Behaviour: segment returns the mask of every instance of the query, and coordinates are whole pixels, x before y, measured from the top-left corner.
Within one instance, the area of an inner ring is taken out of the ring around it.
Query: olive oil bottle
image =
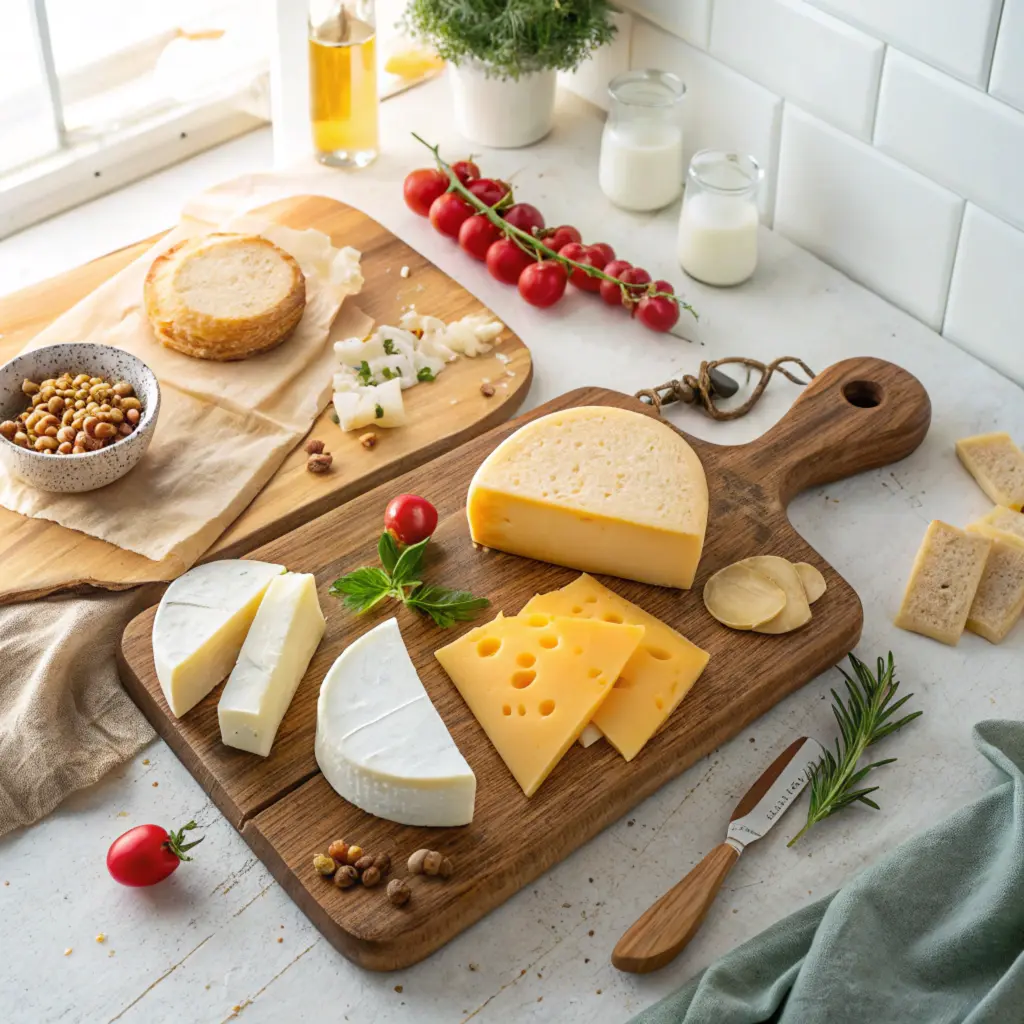
[[[378,108],[375,14],[373,0],[330,0],[319,2],[310,4],[309,52],[310,108],[314,144],[320,163],[341,167],[364,167],[378,155]]]

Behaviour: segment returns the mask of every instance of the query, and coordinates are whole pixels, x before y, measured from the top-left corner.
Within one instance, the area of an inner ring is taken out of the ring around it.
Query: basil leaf
[[[418,543],[406,547],[401,553],[391,573],[394,586],[399,588],[409,586],[416,582],[421,570],[426,546],[429,542],[429,537]]]
[[[461,590],[449,590],[442,587],[430,585],[422,585],[404,600],[406,604],[430,616],[438,627],[447,628],[458,622],[465,622],[473,620],[479,611],[489,606],[490,602],[485,598],[478,598],[469,592]]]
[[[385,571],[390,574],[394,571],[396,563],[398,562],[400,554],[398,547],[393,537],[389,532],[385,531],[382,535],[378,543],[378,557]]]
[[[335,581],[328,590],[332,596],[344,597],[344,605],[357,613],[365,612],[392,593],[392,580],[384,570],[373,567],[362,567]]]
[[[386,355],[396,355],[397,353],[395,349],[393,340],[390,338],[385,338],[383,341],[383,350]]]
[[[428,367],[422,367],[417,373],[417,380],[421,382],[435,382],[436,377],[432,370]]]

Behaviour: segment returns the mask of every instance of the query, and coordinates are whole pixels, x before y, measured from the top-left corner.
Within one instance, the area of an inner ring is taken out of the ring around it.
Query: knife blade
[[[737,804],[731,816],[725,841],[713,850],[680,882],[663,896],[626,931],[613,950],[612,962],[618,969],[634,973],[647,973],[658,969],[674,959],[698,931],[716,895],[729,872],[747,846],[765,835],[796,800],[809,781],[812,767],[820,760],[824,752],[820,744],[812,738],[802,736],[785,749],[761,775]]]

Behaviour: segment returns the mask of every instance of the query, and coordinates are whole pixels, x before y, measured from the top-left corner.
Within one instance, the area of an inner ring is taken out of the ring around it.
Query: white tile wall
[[[678,73],[689,86],[685,110],[687,157],[698,148],[742,150],[766,164],[766,183],[760,206],[765,221],[1024,385],[1024,0],[617,0],[634,18],[631,67],[660,66]],[[575,88],[597,99],[602,74],[595,63],[590,81]]]
[[[710,49],[714,56],[839,127],[865,138],[870,136],[884,44],[799,0],[715,0],[712,19]]]
[[[990,82],[990,93],[1024,112],[1024,0],[1004,0],[1004,4]]]
[[[1024,114],[989,96],[892,49],[886,55],[874,141],[879,148],[1017,226],[1024,228]]]
[[[938,330],[941,326],[963,204],[959,197],[854,139],[789,104],[784,114],[774,228]]]
[[[863,29],[867,32],[966,81],[984,88],[987,82],[1002,0],[810,0],[813,4]]]
[[[697,46],[707,48],[708,40],[712,0],[618,0],[618,6],[644,16],[648,21]]]
[[[782,103],[779,97],[696,49],[647,23],[637,21],[633,37],[633,66],[658,68],[676,73],[688,86],[684,105],[684,144],[686,162],[696,151],[706,148],[736,150],[754,156],[766,170],[766,180],[760,199],[763,222],[771,224]]]
[[[1024,382],[1024,233],[968,203],[950,289],[948,306],[943,334],[1017,381]]]

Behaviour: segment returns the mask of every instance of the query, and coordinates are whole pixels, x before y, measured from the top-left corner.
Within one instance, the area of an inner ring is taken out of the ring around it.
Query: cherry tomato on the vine
[[[607,243],[594,243],[589,246],[590,250],[599,251],[604,255],[605,263],[608,263],[615,260],[616,256],[615,252],[612,246]]]
[[[434,200],[430,207],[429,213],[430,221],[436,230],[453,238],[457,238],[461,227],[464,221],[474,214],[474,209],[463,199],[454,193],[445,193]]]
[[[536,307],[545,308],[554,304],[563,297],[566,286],[566,273],[563,265],[553,260],[533,262],[523,270],[518,282],[518,289],[523,299]]]
[[[679,307],[676,301],[665,296],[644,296],[636,306],[635,315],[645,326],[654,331],[668,331],[679,319]]]
[[[581,234],[575,227],[568,225],[562,225],[549,230],[541,239],[553,251],[558,252],[567,244],[581,242]]]
[[[615,282],[602,280],[599,287],[600,296],[605,303],[612,306],[621,306],[623,302],[623,295],[621,287]],[[616,259],[611,261],[604,266],[604,272],[617,280],[623,272],[632,269],[632,265],[628,261]]]
[[[569,279],[574,286],[585,292],[594,293],[599,292],[603,279],[588,274],[581,269],[573,269]],[[582,254],[577,257],[572,257],[579,263],[602,271],[608,262],[603,249],[593,246],[585,246]]]
[[[669,294],[674,294],[674,288],[671,283],[663,279],[654,281],[653,286],[655,292],[663,292]]]
[[[192,820],[176,832],[168,833],[166,829],[154,824],[141,825],[131,829],[113,841],[107,853],[106,862],[110,874],[115,880],[124,885],[134,887],[150,886],[163,880],[175,871],[181,862],[191,860],[186,851],[202,842],[202,838],[189,843],[185,842],[185,833],[196,828],[196,823]]]
[[[508,223],[521,230],[530,234],[535,234],[534,229],[541,230],[545,225],[544,217],[536,207],[528,203],[517,203],[504,212],[503,216]]]
[[[533,258],[522,249],[512,240],[508,238],[501,238],[493,243],[488,250],[486,256],[486,263],[489,271],[494,278],[507,284],[516,284],[525,268],[534,262]]]
[[[431,536],[437,527],[438,515],[436,508],[427,500],[419,496],[411,494],[400,494],[391,500],[386,507],[384,518],[385,529],[399,543],[403,545],[416,544]]]
[[[472,215],[462,223],[458,233],[458,241],[461,248],[475,258],[481,261],[486,261],[488,251],[492,244],[502,237],[502,232],[483,214]]]
[[[578,261],[587,253],[587,247],[578,242],[571,242],[557,250],[559,255],[567,259]]]
[[[481,178],[468,183],[467,189],[486,205],[492,207],[498,204],[510,191],[508,184],[499,180],[486,178]]]
[[[476,163],[470,160],[460,160],[451,165],[452,170],[463,185],[468,185],[469,182],[480,177],[480,171]]]
[[[633,267],[617,275],[620,281],[628,285],[648,285],[651,280],[649,273],[642,268]],[[643,290],[639,288],[627,289],[627,295],[621,297],[621,302],[627,309],[632,309],[643,295]]]
[[[449,186],[448,176],[439,170],[425,168],[412,171],[406,177],[403,184],[403,196],[408,207],[414,212],[422,216],[428,216],[432,204],[438,197],[446,192]]]

